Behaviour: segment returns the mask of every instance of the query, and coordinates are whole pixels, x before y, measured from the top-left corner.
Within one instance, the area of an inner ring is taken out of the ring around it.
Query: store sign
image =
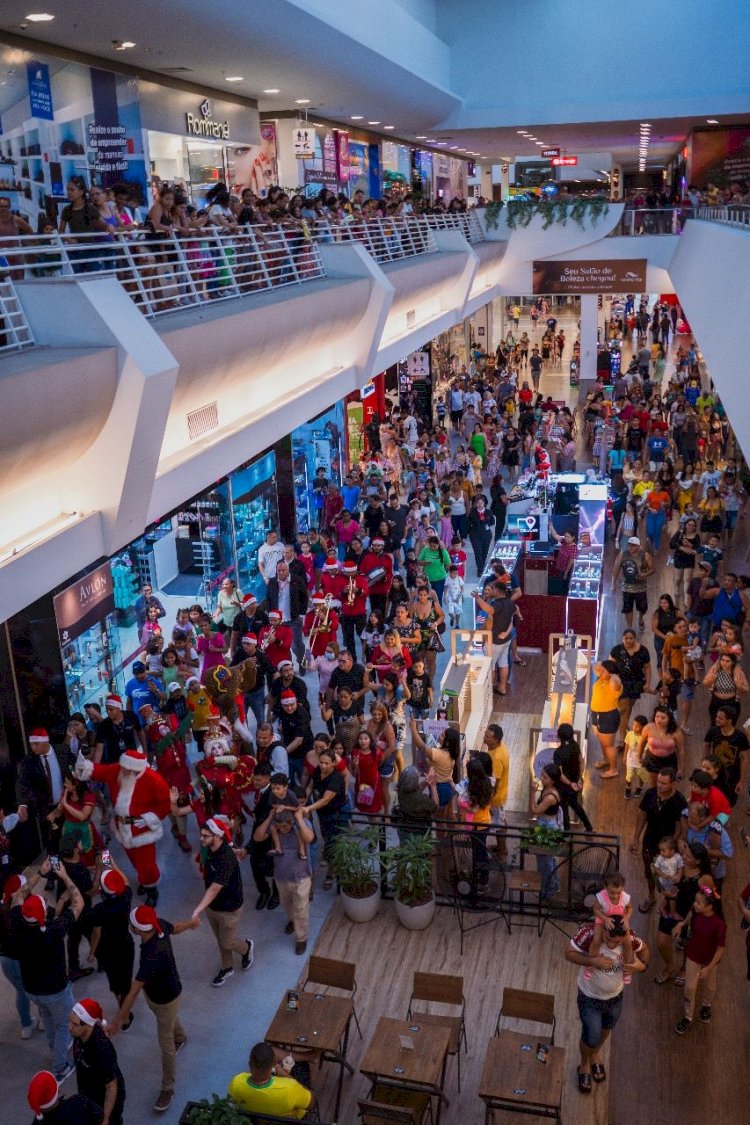
[[[338,158],[336,136],[334,132],[329,132],[324,135],[322,146],[323,171],[334,176],[337,182],[338,176]]]
[[[221,140],[229,140],[229,124],[228,120],[221,122],[213,120],[211,102],[207,97],[200,105],[198,116],[190,112],[185,113],[187,131],[193,135]]]
[[[31,59],[26,65],[31,116],[37,118],[53,121],[54,117],[50,79],[49,69],[47,65]]]
[[[88,124],[88,149],[94,154],[94,168],[100,176],[105,173],[120,172],[126,172],[129,164],[125,158],[126,130],[124,126],[118,125],[106,125]]]
[[[541,154],[542,157],[547,158],[554,158],[560,156],[560,151],[559,147],[554,147],[552,148],[543,148]]]
[[[304,181],[305,185],[312,184],[320,184],[324,186],[336,188],[338,184],[337,176],[335,172],[325,171],[318,169],[306,169],[304,173]]]
[[[110,564],[107,562],[53,598],[54,609],[61,647],[65,646],[88,630],[93,625],[115,610],[113,579]]]
[[[309,159],[314,158],[315,154],[316,130],[307,126],[305,123],[301,123],[293,130],[293,140],[294,154],[297,159]]]
[[[552,166],[577,166],[578,162],[577,156],[570,156],[562,157],[558,155],[551,160]]]
[[[609,294],[646,292],[646,259],[586,261],[533,261],[532,294]]]
[[[407,360],[407,373],[411,379],[428,379],[430,376],[430,355],[428,351],[416,351],[408,355]]]

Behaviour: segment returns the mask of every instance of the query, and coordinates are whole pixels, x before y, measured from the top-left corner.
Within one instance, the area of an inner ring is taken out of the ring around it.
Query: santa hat
[[[228,843],[232,838],[232,830],[230,825],[226,822],[218,818],[209,818],[205,823],[204,827],[215,836],[223,836]]]
[[[119,763],[120,767],[141,775],[148,767],[148,758],[143,752],[131,749],[124,752],[119,759]]]
[[[43,728],[35,728],[31,730],[28,738],[29,744],[34,744],[49,743],[49,733]]]
[[[385,540],[380,537],[376,537],[372,539],[371,544],[373,546],[385,546]]]
[[[186,687],[190,687],[194,684],[200,686],[201,680],[196,676],[189,676],[186,681]]]
[[[122,697],[116,694],[112,694],[107,697],[105,701],[105,707],[117,708],[121,710],[123,709]]]
[[[268,615],[270,621],[278,623],[282,621],[282,615],[280,611],[276,610],[271,610]]]
[[[257,598],[253,595],[249,593],[244,596],[241,603],[243,609],[257,603]]]
[[[53,1074],[47,1070],[36,1073],[29,1084],[27,1096],[30,1107],[34,1111],[36,1120],[43,1120],[43,1112],[53,1107],[58,1100],[59,1092],[58,1083]]]
[[[325,563],[323,569],[327,570],[336,571],[339,569],[339,564],[336,558],[329,558]]]
[[[294,702],[296,701],[296,696],[294,692],[290,690],[281,691],[280,700],[282,704]]]
[[[142,933],[146,932],[152,929],[156,930],[159,936],[163,936],[160,926],[159,920],[155,910],[151,907],[143,905],[139,905],[130,912],[130,923],[132,927]]]
[[[322,594],[316,594],[311,598],[312,604],[317,605],[323,604],[325,601],[325,596]]]
[[[281,660],[277,666],[277,670],[281,671],[287,668],[294,668],[293,664],[291,660],[283,659],[285,660]]]
[[[42,932],[46,931],[47,904],[45,899],[40,894],[30,894],[24,901],[22,905],[22,915],[25,921],[39,925]]]
[[[353,575],[357,573],[357,564],[353,562],[347,562],[349,563],[344,563],[342,569],[344,574]]]
[[[72,1012],[85,1024],[92,1027],[99,1023],[103,1026],[107,1026],[101,1005],[95,1000],[91,998],[84,998],[76,1003],[73,1007]]]
[[[242,645],[249,644],[256,644],[257,646],[258,640],[256,633],[248,633],[242,636],[241,641]]]
[[[124,894],[127,886],[124,878],[119,871],[109,869],[104,871],[101,877],[101,887],[106,893],[117,896]]]
[[[25,876],[21,874],[13,874],[6,879],[3,888],[3,902],[8,903],[12,898],[23,886],[27,885],[27,880]]]

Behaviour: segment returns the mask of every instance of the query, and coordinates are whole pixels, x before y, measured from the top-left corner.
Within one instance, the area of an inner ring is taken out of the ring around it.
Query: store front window
[[[103,695],[116,688],[118,668],[120,664],[120,641],[112,572],[109,563],[105,563],[66,588],[53,599],[67,697],[72,711],[82,711],[87,703],[100,702]]]
[[[257,563],[257,551],[265,539],[266,532],[272,528],[278,530],[279,525],[275,454],[270,452],[254,462],[232,473],[229,479],[236,550],[237,582],[244,594],[252,593],[261,601],[265,596],[265,584],[258,570]]]
[[[341,403],[296,429],[291,436],[294,479],[294,491],[298,533],[307,531],[312,527],[319,527],[324,492],[316,484],[319,469],[324,470],[324,479],[340,486],[342,480],[344,411]]]

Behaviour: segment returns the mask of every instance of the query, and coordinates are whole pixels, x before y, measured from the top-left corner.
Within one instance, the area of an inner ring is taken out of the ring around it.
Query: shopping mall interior
[[[750,602],[750,434],[742,328],[750,297],[750,12],[684,0],[678,13],[636,0],[616,16],[597,0],[577,0],[573,19],[551,0],[384,0],[377,6],[311,0],[234,5],[177,0],[119,5],[5,0],[0,14],[0,736],[0,1077],[5,1121],[217,1125],[302,1119],[332,1125],[542,1120],[591,1125],[746,1119],[750,1046],[750,667],[743,648]]]

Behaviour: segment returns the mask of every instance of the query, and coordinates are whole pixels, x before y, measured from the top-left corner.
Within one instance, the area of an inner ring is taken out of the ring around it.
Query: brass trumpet
[[[346,596],[346,603],[348,606],[352,606],[356,599],[356,582],[355,577],[350,577],[348,581],[348,586]]]
[[[270,626],[269,630],[260,643],[259,648],[261,652],[265,652],[269,645],[273,643],[275,639],[276,627],[274,626]]]

